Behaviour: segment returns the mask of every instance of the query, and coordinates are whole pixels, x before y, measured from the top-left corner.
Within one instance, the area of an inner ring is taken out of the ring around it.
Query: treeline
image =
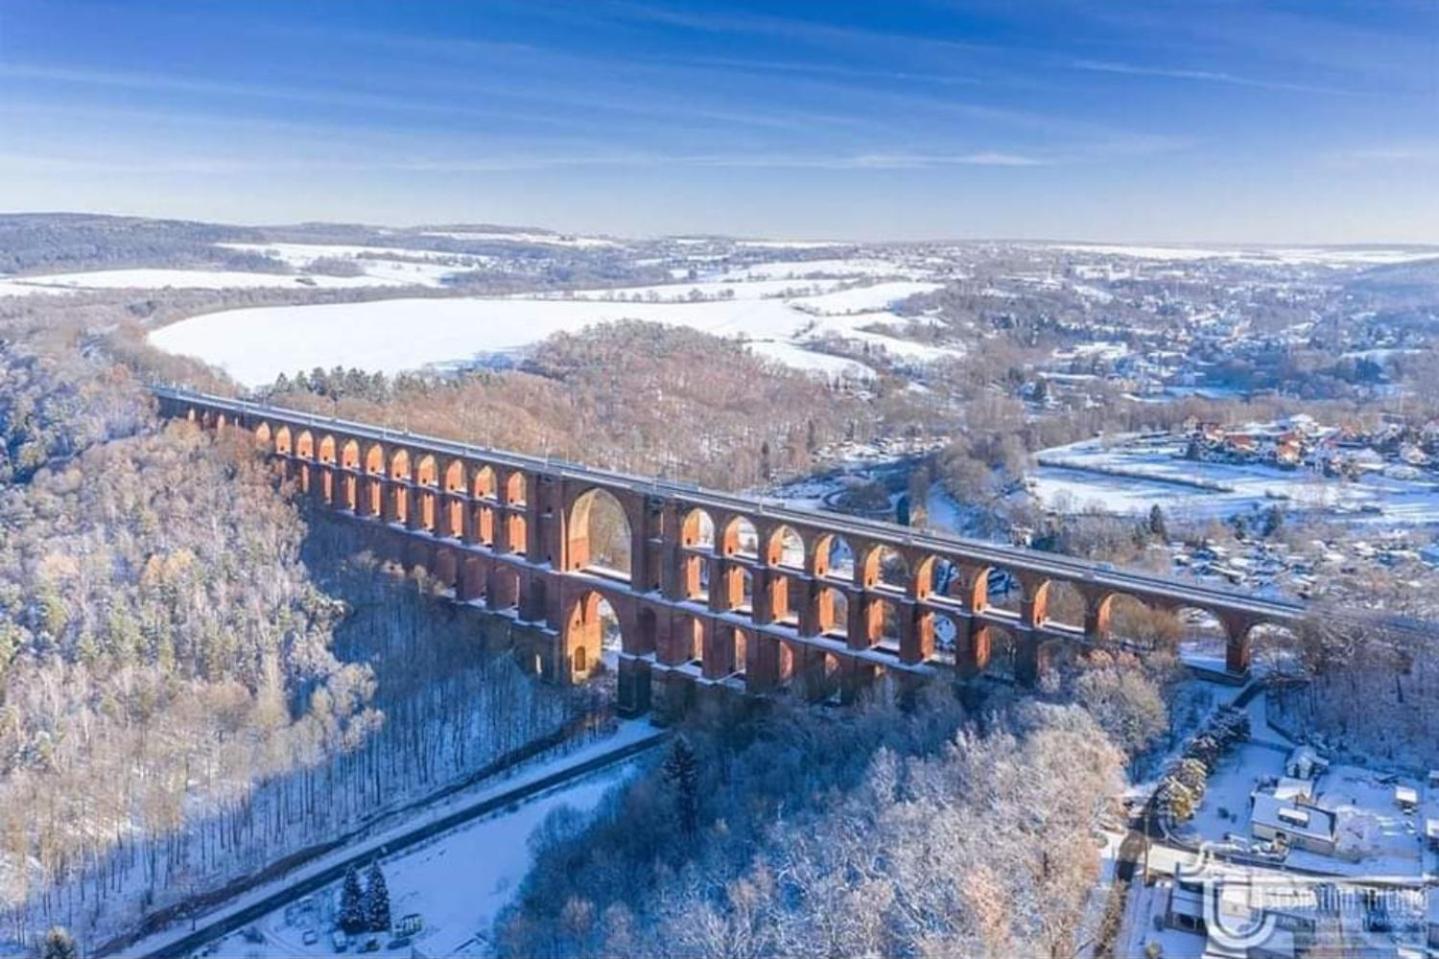
[[[188,221],[84,214],[12,214],[0,216],[0,273],[44,273],[137,266],[167,266],[228,265],[249,269],[264,268],[264,258],[227,251],[212,245],[218,242],[250,239],[255,232],[244,228]]]

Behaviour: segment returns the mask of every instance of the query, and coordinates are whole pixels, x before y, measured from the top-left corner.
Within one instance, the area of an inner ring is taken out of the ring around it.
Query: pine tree
[[[1157,503],[1152,505],[1149,517],[1149,532],[1162,541],[1168,541],[1168,534],[1166,520],[1162,509]]]
[[[377,859],[371,865],[367,873],[364,903],[364,916],[369,930],[377,932],[387,931],[391,925],[391,908],[387,885]]]
[[[41,959],[78,959],[79,953],[77,945],[73,937],[63,927],[55,926],[48,931],[42,943],[40,953]]]
[[[342,889],[338,920],[340,927],[348,934],[358,934],[366,929],[366,898],[361,886],[359,876],[352,864],[346,872]]]
[[[680,736],[675,739],[663,767],[664,779],[674,791],[678,818],[682,831],[687,835],[694,835],[698,826],[698,762],[694,752],[684,737]]]
[[[771,459],[771,450],[767,440],[762,443],[760,450],[760,472],[763,480],[768,481],[772,479],[773,473]]]

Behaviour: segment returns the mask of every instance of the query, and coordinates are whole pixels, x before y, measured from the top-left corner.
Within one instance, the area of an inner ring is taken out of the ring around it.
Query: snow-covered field
[[[344,277],[302,273],[298,275],[256,272],[167,268],[130,269],[90,271],[18,277],[0,281],[0,295],[19,295],[113,289],[200,289],[291,288],[295,289],[371,287],[421,282],[366,276]]]
[[[1220,518],[1277,504],[1287,510],[1315,511],[1345,516],[1347,520],[1387,526],[1439,525],[1439,486],[1429,481],[1400,479],[1380,474],[1366,474],[1359,482],[1342,482],[1305,469],[1285,470],[1263,465],[1235,465],[1182,459],[1179,444],[1146,444],[1132,447],[1119,442],[1109,449],[1097,438],[1046,450],[1037,455],[1040,464],[1031,474],[1034,495],[1047,507],[1064,511],[1087,510],[1133,516],[1146,514],[1155,503],[1173,515],[1195,518]]]
[[[731,299],[690,302],[686,298],[692,284],[635,290],[643,297],[653,290],[656,302],[623,302],[551,295],[441,299],[396,299],[357,304],[285,306],[231,310],[194,317],[151,333],[151,343],[166,351],[194,356],[220,367],[247,386],[272,382],[278,373],[338,364],[389,373],[428,367],[466,364],[486,356],[518,350],[557,332],[572,332],[602,322],[633,319],[687,327],[720,336],[739,336],[762,345],[760,351],[787,365],[833,377],[860,365],[805,347],[808,342],[828,334],[865,341],[907,360],[928,361],[953,351],[861,329],[874,324],[903,322],[886,308],[910,295],[936,289],[939,283],[896,281],[789,299],[769,295],[780,281],[726,284],[735,293]],[[662,301],[659,290],[673,291],[676,302]]]

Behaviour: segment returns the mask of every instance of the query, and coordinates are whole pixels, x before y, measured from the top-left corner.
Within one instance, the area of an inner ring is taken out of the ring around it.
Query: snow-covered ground
[[[216,922],[370,849],[380,855],[387,845],[410,832],[461,810],[532,784],[544,778],[643,741],[656,739],[663,734],[644,719],[622,721],[614,732],[557,755],[531,761],[513,770],[510,774],[455,793],[396,824],[373,833],[364,840],[312,860],[278,880],[261,885],[206,914],[195,917],[201,922]],[[433,863],[436,855],[426,853],[450,838],[485,826],[489,843],[503,842],[526,856],[519,864],[496,844],[475,862],[494,858],[497,868],[481,875],[482,864],[463,870],[450,869],[448,883],[467,891],[473,901],[481,901],[488,910],[503,905],[501,881],[512,883],[528,868],[528,851],[525,841],[535,824],[564,801],[554,802],[534,815],[511,820],[511,816],[551,797],[574,796],[576,803],[588,802],[586,809],[594,807],[607,785],[594,792],[582,791],[586,784],[617,782],[634,769],[634,759],[556,787],[490,816],[474,820],[393,857],[393,862],[420,856]],[[133,944],[125,954],[148,955],[188,935],[189,927],[174,926]],[[249,955],[258,947],[238,935],[221,940],[230,944],[221,955]],[[296,954],[285,942],[268,951],[262,944],[253,955],[287,956]],[[406,890],[389,881],[392,902],[399,902]],[[319,942],[307,954],[330,955]],[[297,945],[301,941],[303,929],[292,933]],[[276,921],[274,914],[261,923]],[[395,917],[406,914],[397,907]],[[447,954],[442,948],[431,955]],[[439,864],[430,873],[438,876]]]
[[[369,276],[343,277],[303,273],[298,275],[256,272],[167,268],[131,269],[88,271],[9,278],[0,284],[0,295],[16,295],[110,289],[150,289],[327,288],[349,288],[397,285],[413,282]]]
[[[1047,507],[1068,511],[1093,509],[1100,512],[1135,516],[1147,514],[1154,504],[1169,513],[1190,518],[1221,518],[1278,504],[1286,510],[1314,511],[1346,516],[1347,520],[1387,526],[1439,525],[1439,487],[1429,481],[1400,479],[1378,473],[1365,474],[1358,482],[1342,482],[1306,469],[1285,470],[1270,466],[1199,462],[1182,458],[1179,443],[1130,445],[1118,440],[1110,447],[1096,438],[1042,451],[1037,457],[1040,464],[1031,474],[1034,495]]]
[[[774,280],[728,285],[736,291],[732,299],[691,302],[683,299],[692,285],[674,284],[679,302],[615,302],[543,295],[444,299],[396,299],[357,304],[307,305],[240,309],[197,316],[151,333],[151,343],[166,351],[194,356],[220,367],[247,386],[271,382],[281,372],[338,365],[389,372],[473,362],[478,358],[521,349],[557,332],[570,332],[607,321],[634,319],[688,327],[721,336],[740,336],[758,343],[770,343],[768,355],[793,367],[833,374],[851,367],[804,345],[826,334],[866,341],[906,359],[931,360],[952,351],[859,328],[902,319],[886,309],[905,297],[937,288],[938,283],[897,281],[792,299],[765,296]]]
[[[380,936],[380,956],[486,956],[495,915],[513,898],[533,859],[528,839],[549,814],[565,806],[583,815],[593,811],[607,791],[635,773],[636,760],[585,777],[491,816],[468,823],[382,863],[395,920],[410,914],[421,915],[424,927],[410,944],[394,950],[384,948],[391,936]],[[308,897],[314,908],[280,909],[254,924],[264,941],[253,942],[242,933],[232,934],[216,943],[216,955],[270,958],[335,955],[330,936],[339,884]],[[317,942],[306,946],[303,940],[308,929],[317,933]],[[358,941],[347,950],[359,952]]]

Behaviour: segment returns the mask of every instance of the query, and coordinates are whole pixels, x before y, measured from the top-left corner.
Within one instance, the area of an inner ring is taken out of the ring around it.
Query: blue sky
[[[99,210],[258,223],[321,219],[397,224],[478,221],[639,235],[684,232],[836,238],[1041,237],[1069,239],[1348,242],[1439,241],[1439,0],[916,0],[896,2],[585,0],[116,2],[0,0],[0,210]]]

